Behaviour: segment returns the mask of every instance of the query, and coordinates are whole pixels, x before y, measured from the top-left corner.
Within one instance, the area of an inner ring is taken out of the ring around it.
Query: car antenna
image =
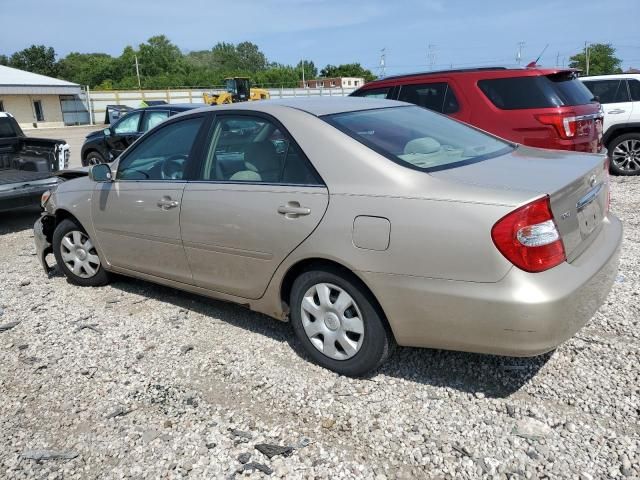
[[[527,64],[526,68],[534,68],[538,66],[537,63],[543,55],[549,46],[549,44],[546,44],[546,45],[540,54],[535,61],[531,62],[528,64]]]

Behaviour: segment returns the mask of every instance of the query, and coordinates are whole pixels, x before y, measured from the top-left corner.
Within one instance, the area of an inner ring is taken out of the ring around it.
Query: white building
[[[0,65],[0,110],[12,113],[22,128],[57,127],[70,124],[88,123],[88,115],[84,106],[80,100],[81,88],[78,84],[5,66]]]
[[[358,77],[336,77],[334,78],[327,78],[309,79],[304,82],[300,81],[298,85],[302,88],[336,88],[353,89],[361,87],[365,82],[364,78]]]

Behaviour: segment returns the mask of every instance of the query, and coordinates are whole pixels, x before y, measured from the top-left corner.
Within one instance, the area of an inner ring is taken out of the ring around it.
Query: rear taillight
[[[505,216],[494,225],[491,231],[491,235],[494,243],[500,252],[512,263],[517,267],[528,272],[542,272],[558,265],[566,260],[565,250],[551,211],[549,197],[547,196],[521,207]]]
[[[556,113],[551,114],[542,114],[536,115],[536,119],[543,124],[554,126],[561,138],[566,139],[571,139],[576,137],[577,129],[577,120],[575,114],[571,113],[566,114]]]

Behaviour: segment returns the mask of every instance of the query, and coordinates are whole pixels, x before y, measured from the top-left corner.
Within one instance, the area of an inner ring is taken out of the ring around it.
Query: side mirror
[[[103,129],[103,134],[106,136],[111,136],[112,132],[111,133],[111,129],[110,127]]]
[[[93,165],[89,170],[89,177],[92,181],[99,182],[110,182],[113,180],[110,165],[102,163],[101,164]]]

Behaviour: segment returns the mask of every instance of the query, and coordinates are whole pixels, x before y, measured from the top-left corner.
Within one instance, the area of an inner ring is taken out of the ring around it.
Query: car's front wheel
[[[83,166],[89,166],[96,165],[101,163],[105,163],[105,159],[103,157],[100,153],[96,151],[92,151],[87,155],[83,161]]]
[[[391,352],[393,341],[391,334],[386,327],[382,315],[371,296],[357,279],[336,270],[330,269],[309,271],[302,274],[294,281],[290,297],[291,321],[296,335],[311,358],[320,365],[341,374],[351,376],[361,376],[371,371],[384,362]]]
[[[57,225],[53,235],[53,251],[57,264],[71,283],[81,286],[101,286],[107,284],[109,280],[109,275],[104,269],[93,242],[84,229],[73,220],[65,219]]]
[[[609,145],[608,150],[609,157],[611,162],[610,165],[611,172],[618,175],[636,175],[640,174],[640,133],[629,133],[614,138]]]

